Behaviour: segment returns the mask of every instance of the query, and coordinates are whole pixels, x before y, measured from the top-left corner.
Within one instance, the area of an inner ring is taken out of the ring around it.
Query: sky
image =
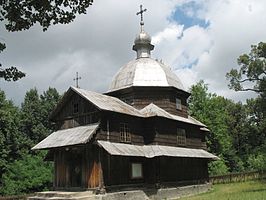
[[[0,62],[5,66],[16,66],[21,70],[26,73],[26,77],[16,82],[7,82],[0,79],[0,89],[5,91],[7,98],[12,100],[16,105],[20,105],[27,91],[35,87],[41,93],[50,87],[54,87],[61,93],[67,90],[71,85],[75,85],[74,79],[77,71],[81,77],[79,84],[81,88],[99,92],[106,92],[113,77],[120,68],[131,60],[136,58],[136,54],[132,49],[133,42],[140,29],[139,23],[140,19],[136,14],[139,10],[139,5],[142,4],[147,10],[144,15],[144,28],[151,36],[155,48],[152,52],[152,57],[163,61],[166,65],[170,66],[180,79],[187,90],[201,79],[208,85],[209,91],[237,101],[244,101],[248,98],[255,97],[253,92],[236,92],[228,88],[228,81],[225,76],[232,68],[238,68],[237,59],[239,55],[250,52],[250,46],[266,40],[266,0],[155,0],[151,1],[145,0],[95,0],[92,6],[88,8],[86,15],[79,15],[72,24],[51,26],[45,33],[38,24],[26,31],[11,33],[5,30],[3,22],[0,22],[0,41],[6,43],[7,48],[0,56]]]

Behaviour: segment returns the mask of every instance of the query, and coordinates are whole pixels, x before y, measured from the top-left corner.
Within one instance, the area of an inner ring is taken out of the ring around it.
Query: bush
[[[251,170],[266,170],[266,155],[262,154],[263,153],[260,153],[256,154],[252,154],[248,157],[247,161],[248,169]]]
[[[41,191],[47,189],[47,186],[50,186],[52,182],[52,165],[49,163],[43,161],[45,154],[43,151],[40,155],[32,155],[28,154],[24,155],[22,159],[14,162],[8,165],[6,173],[2,176],[2,188],[0,188],[0,193],[3,195],[14,195],[30,193],[37,191]]]
[[[223,175],[228,173],[229,169],[225,163],[226,162],[222,159],[220,160],[214,161],[209,163],[208,168],[208,170],[210,175]]]

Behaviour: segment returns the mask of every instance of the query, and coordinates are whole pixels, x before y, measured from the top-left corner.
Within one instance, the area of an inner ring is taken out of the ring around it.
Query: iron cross
[[[76,87],[79,88],[78,81],[79,80],[82,78],[78,76],[78,72],[76,72],[76,78],[72,79],[76,82]]]
[[[143,11],[142,6],[141,4],[140,6],[140,11],[135,14],[138,15],[140,14],[141,18],[141,24],[145,23],[143,21],[143,13],[147,11],[146,7]]]

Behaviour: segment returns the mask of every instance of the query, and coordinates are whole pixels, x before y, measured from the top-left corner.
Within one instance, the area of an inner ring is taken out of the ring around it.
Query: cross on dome
[[[138,15],[140,14],[141,18],[140,24],[141,26],[141,30],[143,30],[144,21],[143,20],[143,13],[147,11],[146,7],[144,10],[142,7],[142,5],[140,5],[140,11],[135,14]]]
[[[78,72],[76,72],[76,78],[72,79],[76,82],[76,87],[79,88],[79,84],[78,83],[81,78],[78,74]]]

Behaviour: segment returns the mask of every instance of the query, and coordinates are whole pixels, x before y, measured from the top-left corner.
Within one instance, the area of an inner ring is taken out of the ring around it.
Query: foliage
[[[28,142],[29,147],[37,143],[43,139],[47,136],[55,129],[49,120],[49,115],[59,100],[60,96],[58,92],[54,88],[50,88],[41,95],[39,95],[37,89],[35,88],[27,92],[25,96],[24,102],[22,103],[21,110],[21,116],[22,114],[21,122],[22,126],[21,127],[21,131],[27,135],[29,143]]]
[[[206,193],[188,197],[180,198],[180,200],[214,200],[212,199],[219,200],[254,200],[265,200],[266,194],[266,186],[265,182],[261,181],[250,181],[248,182],[232,183],[226,184],[222,184],[214,185],[212,190]]]
[[[223,97],[208,92],[208,86],[202,81],[191,87],[191,96],[189,100],[189,106],[190,114],[208,126],[210,133],[206,134],[207,142],[207,146],[211,152],[224,159],[223,162],[227,167],[230,172],[237,172],[250,169],[250,163],[248,163],[248,158],[250,154],[261,154],[261,152],[266,152],[264,146],[266,146],[266,129],[263,111],[258,102],[261,99],[250,99],[244,106],[241,102],[236,103]],[[219,167],[221,167],[221,171],[226,171],[222,163],[222,162],[217,164],[211,164],[209,169],[211,174],[215,174]]]
[[[48,185],[51,186],[52,178],[52,167],[51,163],[44,162],[43,160],[46,152],[41,153],[36,155],[32,155],[28,154],[23,156],[22,160],[17,160],[9,164],[7,172],[3,175],[2,182],[2,187],[0,191],[3,195],[13,195],[29,193],[46,189]]]
[[[19,31],[28,29],[34,25],[34,24],[39,23],[43,28],[43,30],[47,30],[47,29],[51,24],[55,25],[56,24],[67,24],[73,21],[77,14],[86,14],[86,9],[92,4],[93,0],[84,0],[80,1],[76,0],[55,0],[47,1],[49,0],[35,1],[31,1],[23,0],[17,1],[12,0],[8,1],[1,1],[0,8],[1,12],[0,13],[0,20],[4,20],[7,31]]]
[[[189,100],[189,110],[191,115],[202,122],[207,125],[211,132],[207,136],[207,144],[211,152],[224,157],[229,154],[232,146],[232,141],[229,135],[229,128],[227,124],[230,120],[230,116],[228,112],[227,108],[232,102],[222,97],[218,96],[214,94],[208,93],[208,88],[206,84],[202,81],[191,87],[191,97]]]
[[[266,170],[266,154],[261,153],[261,154],[254,155],[254,154],[249,155],[248,159],[247,160],[248,168],[251,170]]]
[[[77,14],[86,14],[86,9],[92,4],[93,0],[48,0],[34,1],[22,0],[18,1],[14,0],[4,0],[0,2],[0,21],[3,21],[7,30],[12,32],[26,30],[38,23],[43,29],[45,32],[51,25],[60,24],[67,24],[73,21]],[[7,81],[16,81],[21,78],[25,77],[25,73],[21,72],[16,67],[2,68],[0,63],[0,78],[3,78]],[[0,53],[6,48],[5,44],[0,42]]]
[[[233,89],[237,91],[245,91],[249,90],[254,91],[258,93],[265,93],[266,91],[266,43],[261,42],[257,45],[252,45],[251,48],[251,52],[248,54],[244,54],[238,57],[238,65],[240,65],[240,69],[239,70],[235,69],[233,69],[226,75],[230,82],[229,87],[229,88]],[[249,82],[253,83],[253,87],[249,87],[244,85],[246,83],[251,83]]]
[[[18,127],[20,123],[19,114],[19,109],[15,106],[14,106],[12,102],[7,100],[3,91],[0,91],[0,147],[1,145],[0,152],[0,177],[1,177],[6,168],[8,163],[13,161],[15,158],[19,156],[23,148],[23,143],[24,139],[23,134],[20,134]],[[1,183],[1,178],[0,180],[0,185]]]
[[[29,150],[34,145],[39,142],[51,132],[54,131],[54,127],[49,121],[49,114],[58,102],[60,98],[60,96],[56,89],[50,88],[39,96],[37,89],[32,89],[26,93],[24,101],[20,109],[14,105],[11,101],[6,100],[4,92],[0,91],[0,146],[1,144],[0,152],[0,195],[3,194],[8,195],[26,193],[36,190],[41,190],[51,183],[51,165],[44,162],[43,159],[45,155],[44,153],[38,154]]]
[[[24,77],[25,75],[26,74],[20,71],[15,67],[12,66],[8,68],[1,68],[2,66],[1,62],[0,65],[0,78],[4,78],[4,80],[9,81],[16,81]],[[0,54],[6,47],[6,45],[5,44],[0,42]]]
[[[210,175],[223,175],[228,173],[229,169],[226,165],[224,160],[222,159],[220,160],[214,161],[209,163],[208,168]]]
[[[241,143],[242,151],[246,156],[247,162],[246,164],[248,168],[253,169],[260,169],[264,167],[266,162],[263,158],[266,154],[266,87],[266,43],[261,42],[257,45],[252,45],[251,50],[249,54],[244,54],[239,56],[238,61],[239,69],[233,69],[226,75],[230,82],[229,87],[230,88],[236,91],[246,91],[250,90],[255,92],[259,95],[256,98],[247,100],[246,109],[246,124],[243,128],[238,131],[243,135]]]
[[[266,43],[261,42],[257,45],[252,45],[250,53],[239,56],[238,60],[238,64],[240,67],[240,69],[233,69],[226,75],[230,82],[229,87],[230,88],[236,91],[246,91],[250,90],[256,92],[258,95],[257,99],[251,100],[248,103],[252,104],[253,108],[255,108],[256,113],[252,113],[255,114],[250,116],[256,119],[259,124],[255,125],[261,130],[257,130],[265,136],[266,132]]]

